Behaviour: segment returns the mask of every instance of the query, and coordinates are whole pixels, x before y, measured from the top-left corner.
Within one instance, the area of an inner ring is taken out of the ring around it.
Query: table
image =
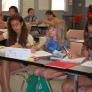
[[[42,59],[36,62],[30,62],[26,60],[22,60],[11,58],[6,57],[4,56],[0,56],[0,59],[3,60],[13,61],[18,62],[25,62],[31,65],[33,65],[41,67],[49,68],[62,71],[72,73],[74,73],[74,92],[78,92],[78,75],[83,75],[92,76],[92,70],[91,72],[92,68],[90,67],[91,68],[87,67],[81,66],[80,65],[72,67],[73,68],[65,69],[56,67],[46,66],[45,64],[49,63],[48,62],[46,59],[44,62],[44,59]]]

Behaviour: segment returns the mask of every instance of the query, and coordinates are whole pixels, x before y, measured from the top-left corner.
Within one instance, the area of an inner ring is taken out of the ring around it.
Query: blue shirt
[[[61,47],[58,42],[52,39],[47,38],[46,40],[47,46],[47,50],[52,53],[55,49],[56,50],[60,51],[61,49]]]
[[[30,16],[26,16],[25,18],[24,16],[24,21],[27,22],[29,22]],[[32,22],[36,20],[38,18],[35,16],[36,15],[32,16]]]

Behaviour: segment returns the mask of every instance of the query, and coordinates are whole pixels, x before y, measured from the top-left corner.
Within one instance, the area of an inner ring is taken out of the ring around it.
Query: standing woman
[[[33,44],[33,40],[32,36],[28,34],[28,31],[25,23],[22,17],[18,15],[14,16],[13,16],[9,18],[8,23],[8,32],[7,32],[2,35],[0,35],[0,40],[6,39],[8,40],[7,44],[8,42],[8,46],[12,47],[23,48],[31,48],[31,47]],[[14,62],[5,61],[1,62],[1,67],[0,67],[2,71],[0,71],[1,77],[0,75],[1,80],[2,92],[10,92],[10,85],[9,87],[10,83],[10,73],[21,68],[21,63],[15,62]]]

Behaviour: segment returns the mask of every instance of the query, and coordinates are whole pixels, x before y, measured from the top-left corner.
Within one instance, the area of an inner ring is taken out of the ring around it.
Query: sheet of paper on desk
[[[0,29],[0,32],[7,32],[7,29]]]
[[[5,50],[5,56],[8,57],[16,59],[25,60],[26,60],[31,56],[31,52],[30,49],[20,48],[6,47]]]
[[[92,67],[92,61],[86,61],[82,64],[81,65],[81,66]]]
[[[63,58],[65,59],[61,59],[65,62],[69,62],[78,63],[82,63],[85,59],[85,57],[78,58],[70,59],[67,57]]]
[[[48,52],[40,50],[41,51],[36,51],[35,53],[31,53],[31,57],[34,57],[32,56],[37,57],[43,57],[52,56],[52,54]]]

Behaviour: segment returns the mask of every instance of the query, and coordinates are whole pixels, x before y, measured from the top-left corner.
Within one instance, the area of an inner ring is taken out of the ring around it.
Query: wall
[[[21,2],[20,6],[21,4],[20,8],[21,7],[20,11],[23,16],[26,16],[27,14],[27,9],[31,7],[35,9],[36,11],[36,15],[37,15],[39,19],[41,19],[45,18],[45,11],[51,8],[50,7],[51,0],[20,0]],[[75,2],[79,1],[83,1],[84,3],[85,0],[67,0],[68,4],[68,11],[67,12],[61,11],[54,11],[54,13],[55,13],[57,17],[62,18],[63,15],[72,15],[73,13],[73,11],[78,11],[74,9],[73,10],[71,9],[75,7],[71,7],[74,6],[71,4],[74,4],[70,2],[77,1]],[[90,4],[91,1],[92,3],[92,0],[86,0],[86,1],[87,3],[85,4]],[[41,8],[42,7],[47,9],[45,10],[39,10],[39,4]],[[84,11],[86,10],[84,8],[83,13],[83,17],[85,13]],[[1,0],[0,1],[0,8],[1,6]],[[40,1],[40,5],[39,3]],[[85,6],[84,4],[83,6]],[[42,4],[42,5],[41,6],[41,4]],[[69,24],[70,24],[70,23],[69,22]]]

